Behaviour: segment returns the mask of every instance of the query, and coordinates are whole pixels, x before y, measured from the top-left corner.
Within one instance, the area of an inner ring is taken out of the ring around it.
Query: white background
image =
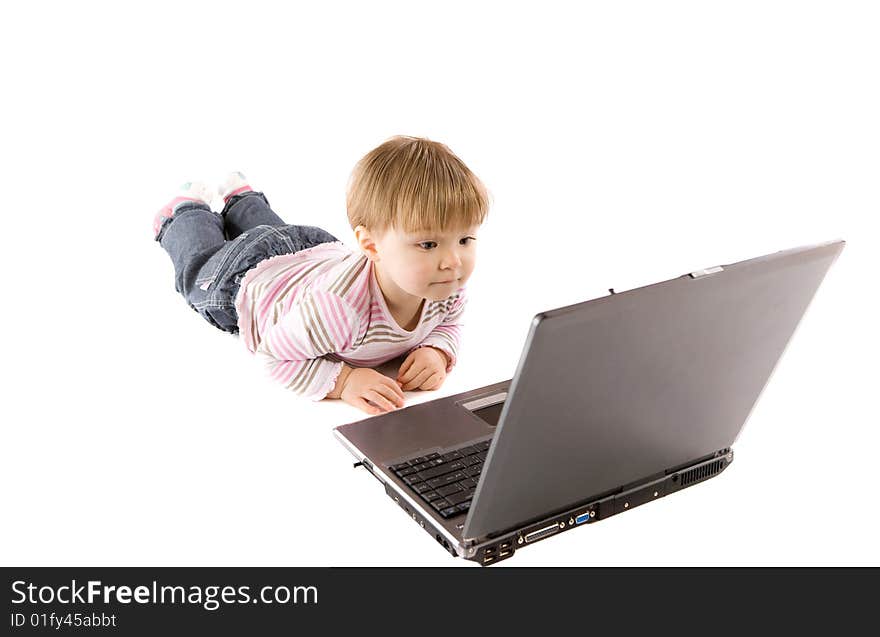
[[[877,232],[880,119],[878,12],[873,2],[762,2],[322,3],[146,3],[139,10],[120,3],[26,4],[4,9],[2,128],[3,389],[0,563],[8,565],[475,565],[453,559],[399,510],[331,434],[332,427],[366,416],[339,401],[308,404],[272,384],[239,340],[208,325],[174,291],[170,260],[150,234],[153,213],[188,179],[218,180],[230,170],[242,170],[288,222],[322,226],[353,246],[343,193],[351,168],[364,153],[394,134],[425,136],[446,143],[484,180],[494,197],[489,219],[481,230],[460,362],[439,392],[407,394],[411,404],[511,378],[532,316],[540,311],[794,246],[843,237],[849,244],[830,272],[737,444],[735,464],[717,479],[593,526],[530,547],[505,565],[678,564],[880,564],[877,467]]]

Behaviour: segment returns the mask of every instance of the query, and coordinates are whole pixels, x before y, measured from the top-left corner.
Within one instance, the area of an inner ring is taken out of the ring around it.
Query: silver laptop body
[[[388,496],[450,553],[488,566],[513,556],[517,550],[556,534],[606,518],[719,475],[733,461],[732,447],[826,273],[846,243],[838,240],[693,272],[674,279],[541,313],[534,317],[513,379],[336,427],[334,433],[362,466],[382,483]],[[417,492],[412,480],[437,473],[440,469],[408,470],[444,459],[458,466],[482,457],[482,470],[469,481],[468,501],[457,505],[466,511],[443,515]]]

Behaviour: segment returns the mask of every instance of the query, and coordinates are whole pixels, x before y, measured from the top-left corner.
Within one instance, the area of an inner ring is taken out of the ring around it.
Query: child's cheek
[[[432,281],[431,274],[428,269],[421,264],[410,269],[410,282],[413,287],[420,289],[427,287]]]

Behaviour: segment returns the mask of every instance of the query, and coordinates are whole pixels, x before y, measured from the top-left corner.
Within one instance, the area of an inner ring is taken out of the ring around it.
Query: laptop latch
[[[723,267],[719,266],[713,267],[699,270],[689,273],[689,276],[694,279],[717,273],[723,271]]]

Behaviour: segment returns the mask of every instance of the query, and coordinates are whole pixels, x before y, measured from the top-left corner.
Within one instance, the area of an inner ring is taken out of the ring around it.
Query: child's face
[[[441,300],[447,298],[466,283],[474,269],[476,257],[476,241],[478,226],[443,232],[426,232],[408,233],[391,228],[375,241],[377,255],[384,275],[390,277],[399,288],[408,294],[430,300]]]

